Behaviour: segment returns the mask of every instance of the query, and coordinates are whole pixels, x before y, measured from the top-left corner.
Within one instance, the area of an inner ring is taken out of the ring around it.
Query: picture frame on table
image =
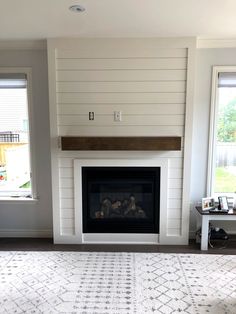
[[[208,198],[202,198],[202,210],[204,211],[208,211],[214,209],[215,209],[215,202],[214,198],[210,197],[206,197]]]
[[[225,211],[229,210],[228,199],[227,201],[227,196],[220,196],[218,197],[219,203],[219,210],[223,210]]]

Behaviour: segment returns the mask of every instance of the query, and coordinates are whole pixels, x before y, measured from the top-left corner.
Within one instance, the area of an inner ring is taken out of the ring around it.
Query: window
[[[32,194],[30,146],[29,125],[28,102],[28,90],[27,75],[22,73],[18,74],[12,73],[0,73],[0,197],[26,197],[31,198]]]
[[[219,196],[217,195],[222,194],[233,197],[236,190],[236,67],[214,67],[213,71],[211,121],[210,129],[209,148],[208,177],[208,195]]]

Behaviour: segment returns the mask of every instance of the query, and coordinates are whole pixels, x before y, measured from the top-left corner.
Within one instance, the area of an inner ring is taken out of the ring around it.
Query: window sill
[[[32,199],[34,198],[18,197],[0,197],[0,204],[5,203],[15,203],[13,204],[17,203],[24,204],[22,203],[26,204],[30,204],[34,203],[33,204],[38,202],[38,199],[36,198]]]

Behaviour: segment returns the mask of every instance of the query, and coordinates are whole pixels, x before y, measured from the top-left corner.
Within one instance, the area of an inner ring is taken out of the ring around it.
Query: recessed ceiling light
[[[85,8],[83,6],[79,5],[73,5],[69,7],[69,11],[70,10],[74,12],[81,12],[85,11]]]

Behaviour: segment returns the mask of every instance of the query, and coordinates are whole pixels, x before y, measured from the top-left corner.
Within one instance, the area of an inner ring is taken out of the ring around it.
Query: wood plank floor
[[[214,242],[214,248],[211,248],[207,251],[200,251],[200,244],[196,244],[194,240],[190,240],[190,244],[185,246],[181,245],[137,245],[94,245],[90,244],[82,245],[69,245],[53,244],[53,239],[43,238],[0,238],[0,251],[86,251],[93,252],[91,251],[116,252],[151,252],[170,253],[174,253],[213,254],[225,254],[236,255],[236,237],[232,235],[227,242],[225,247],[222,247],[223,243],[222,241]]]

